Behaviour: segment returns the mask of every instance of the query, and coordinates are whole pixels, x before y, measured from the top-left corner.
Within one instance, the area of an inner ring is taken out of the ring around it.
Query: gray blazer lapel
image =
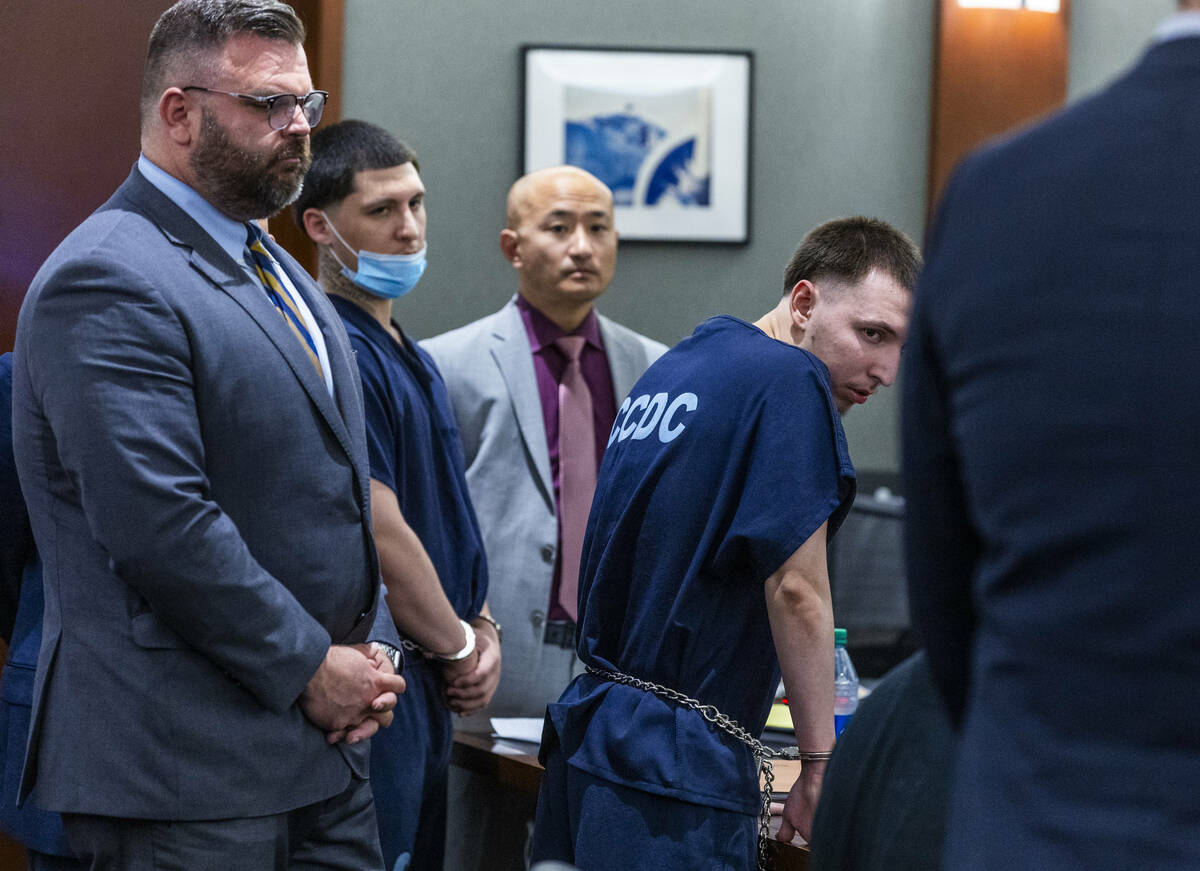
[[[327,348],[337,405],[344,422],[363,417],[360,375],[347,339],[340,335],[331,317],[336,318],[336,311],[326,312],[323,306],[320,312],[314,308],[314,314],[318,319]],[[344,346],[345,352],[340,351]]]
[[[282,355],[351,459],[357,461],[344,419],[300,343],[268,298],[262,287],[237,263],[190,217],[142,176],[135,167],[120,191],[149,215],[172,244],[188,250],[189,263],[210,282],[233,298],[259,326]],[[297,267],[287,271],[300,292],[312,279],[295,275]],[[280,263],[294,262],[276,246],[271,251]],[[303,296],[320,321],[309,292]],[[335,392],[340,388],[335,368]],[[341,378],[342,385],[348,384],[344,372]]]
[[[232,297],[260,327],[283,356],[310,398],[330,427],[348,455],[353,456],[345,422],[328,391],[324,381],[315,369],[302,344],[270,301],[264,289],[247,275],[242,273],[241,279],[228,280],[219,284],[221,289]],[[203,260],[193,251],[192,260],[194,266],[204,273]],[[342,386],[347,386],[344,377]],[[339,387],[335,379],[335,390]]]
[[[639,343],[629,343],[621,341],[615,336],[609,321],[597,313],[602,336],[613,382],[616,405],[619,407],[647,367],[646,353]]]
[[[527,453],[533,460],[542,494],[553,511],[554,502],[549,453],[533,360],[524,326],[515,303],[510,301],[497,315],[497,324],[492,336],[491,354],[499,369],[509,395],[521,438]]]
[[[357,364],[350,355],[349,344],[340,319],[325,294],[302,267],[286,252],[269,238],[267,242],[273,256],[284,268],[296,289],[300,293],[319,325],[324,339],[329,360],[337,407],[341,423],[362,417],[363,412],[360,400],[361,384]],[[301,348],[301,356],[312,370],[311,362]],[[322,393],[328,398],[328,391],[321,389]],[[324,386],[318,376],[317,382]]]

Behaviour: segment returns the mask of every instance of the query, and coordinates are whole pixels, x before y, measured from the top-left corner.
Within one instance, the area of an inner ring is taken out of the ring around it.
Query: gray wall
[[[421,338],[462,324],[499,308],[515,288],[515,278],[497,246],[507,188],[519,173],[520,45],[528,43],[752,50],[754,54],[752,155],[751,242],[746,246],[622,243],[615,280],[599,306],[607,315],[671,344],[710,314],[725,312],[754,319],[774,305],[782,291],[782,268],[802,233],[826,218],[864,212],[891,221],[920,241],[924,207],[934,0],[766,0],[733,5],[725,0],[564,2],[551,5],[538,1],[431,3],[421,0],[351,0],[346,4],[345,115],[375,121],[399,134],[418,150],[428,191],[430,266],[418,289],[397,307],[397,315],[410,333]],[[845,418],[854,463],[862,469],[896,468],[894,391],[886,391]]]
[[[752,50],[754,54],[751,219],[751,242],[746,246],[622,243],[615,280],[599,306],[605,313],[655,338],[674,343],[710,314],[725,312],[754,319],[779,299],[782,266],[802,233],[825,218],[862,212],[890,220],[920,243],[924,219],[935,2],[928,0],[768,0],[736,5],[722,0],[605,0],[564,0],[552,6],[536,0],[449,0],[348,0],[343,90],[346,116],[370,119],[394,131],[418,149],[429,194],[431,266],[417,291],[397,307],[397,315],[412,335],[425,338],[497,310],[515,289],[515,280],[497,247],[505,193],[519,172],[520,46],[526,43]],[[1070,97],[1090,91],[1134,60],[1160,18],[1175,8],[1173,0],[1073,0],[1071,26]],[[861,473],[897,469],[896,389],[884,391],[844,419],[853,459]]]
[[[1133,63],[1145,47],[1158,23],[1177,8],[1176,0],[1073,0],[1070,27],[1070,46],[1068,99],[1073,100],[1091,93]]]

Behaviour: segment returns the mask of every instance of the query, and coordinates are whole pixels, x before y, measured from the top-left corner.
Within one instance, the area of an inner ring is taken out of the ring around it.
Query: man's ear
[[[500,248],[504,256],[514,267],[519,268],[522,264],[519,250],[519,237],[518,233],[510,228],[506,228],[500,231],[499,242]]]
[[[310,207],[304,211],[301,217],[304,231],[315,243],[328,246],[332,244],[335,238],[329,227],[329,224],[321,210],[314,207]]]
[[[180,88],[172,87],[164,91],[158,102],[158,110],[164,129],[173,142],[179,145],[190,145],[198,134],[199,125],[201,114],[198,108],[194,111],[189,109],[187,96]]]
[[[802,279],[794,285],[789,294],[789,313],[791,322],[794,327],[802,331],[807,329],[812,316],[812,312],[819,300],[819,292],[815,285],[806,279]]]

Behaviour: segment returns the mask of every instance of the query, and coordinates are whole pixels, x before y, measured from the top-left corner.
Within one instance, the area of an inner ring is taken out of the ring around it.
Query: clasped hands
[[[487,623],[475,626],[476,636],[476,647],[471,656],[460,662],[448,662],[442,664],[444,702],[451,711],[460,715],[468,715],[482,710],[490,701],[498,685],[501,668],[500,642],[493,627]]]
[[[332,645],[299,699],[300,708],[307,718],[325,732],[327,741],[332,744],[342,741],[352,745],[368,738],[391,723],[398,696],[406,688],[403,677],[395,673],[390,661],[383,651],[370,644]]]

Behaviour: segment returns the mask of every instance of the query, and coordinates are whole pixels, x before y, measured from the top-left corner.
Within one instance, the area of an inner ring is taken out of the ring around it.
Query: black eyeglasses
[[[322,116],[328,93],[321,90],[315,90],[303,95],[286,93],[267,96],[255,96],[234,92],[221,91],[200,86],[186,86],[180,89],[184,91],[195,90],[226,95],[251,103],[266,110],[269,126],[275,130],[283,130],[291,124],[297,106],[300,106],[307,123],[311,127],[316,127]]]

